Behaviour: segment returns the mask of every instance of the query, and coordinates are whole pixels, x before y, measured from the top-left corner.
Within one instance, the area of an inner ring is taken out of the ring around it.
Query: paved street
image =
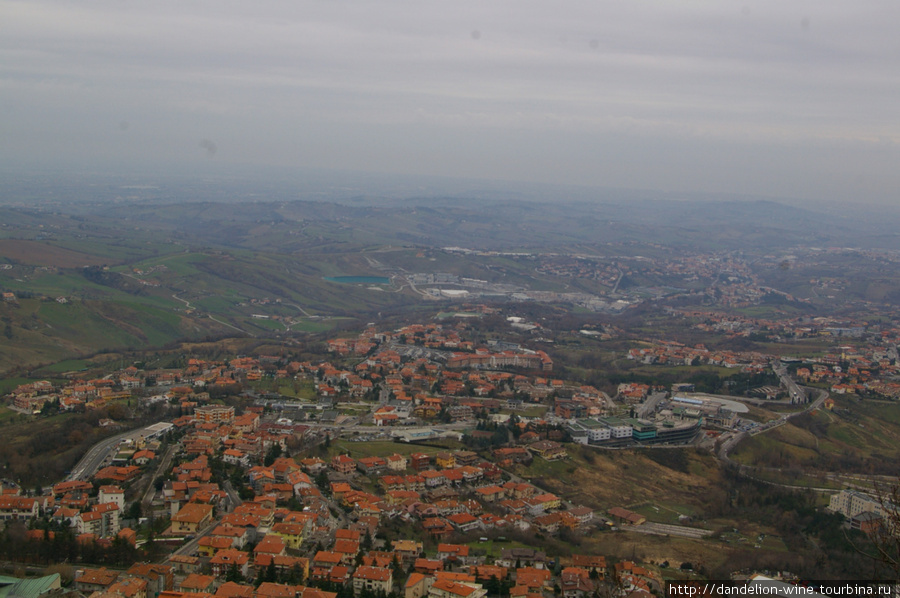
[[[97,443],[87,452],[71,471],[65,481],[78,480],[89,480],[100,469],[105,459],[112,456],[120,443],[126,440],[136,441],[149,435],[149,426],[145,426],[121,433]]]

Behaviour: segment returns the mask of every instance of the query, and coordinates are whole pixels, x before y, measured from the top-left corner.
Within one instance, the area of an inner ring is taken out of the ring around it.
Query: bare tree
[[[857,552],[871,559],[873,563],[873,578],[882,577],[886,579],[900,579],[900,479],[899,481],[886,486],[881,484],[875,484],[875,497],[881,507],[881,519],[865,530],[868,536],[869,542],[866,546],[861,546],[855,541],[847,537],[850,543]]]

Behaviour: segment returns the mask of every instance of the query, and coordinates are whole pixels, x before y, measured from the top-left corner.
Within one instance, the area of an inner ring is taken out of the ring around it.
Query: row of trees
[[[128,566],[140,560],[155,557],[154,543],[150,542],[150,549],[137,549],[121,537],[117,537],[107,544],[94,542],[80,543],[76,540],[75,532],[70,528],[61,528],[53,531],[44,529],[41,538],[33,538],[28,536],[26,527],[23,522],[15,521],[8,524],[0,535],[0,558],[21,562],[40,564],[51,564],[65,562],[76,562],[102,564],[124,567]]]

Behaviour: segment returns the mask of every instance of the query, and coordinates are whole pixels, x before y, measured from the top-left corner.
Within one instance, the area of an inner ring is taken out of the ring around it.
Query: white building
[[[838,493],[831,496],[828,509],[841,514],[850,519],[866,511],[875,513],[885,517],[888,510],[883,503],[874,497],[852,490],[843,490]]]
[[[100,487],[98,498],[98,503],[113,503],[117,505],[119,511],[123,511],[125,507],[125,494],[123,489],[113,485],[109,485]]]

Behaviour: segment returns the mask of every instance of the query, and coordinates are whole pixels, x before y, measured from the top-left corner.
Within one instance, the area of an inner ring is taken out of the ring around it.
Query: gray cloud
[[[37,165],[73,160],[142,164],[192,161],[215,153],[218,162],[301,164],[316,167],[533,180],[676,190],[723,191],[882,201],[892,199],[900,179],[896,167],[900,137],[900,43],[893,29],[900,6],[893,2],[764,1],[751,4],[573,1],[555,6],[540,0],[504,0],[431,3],[408,0],[325,2],[228,2],[164,0],[148,3],[7,0],[0,4],[0,106],[7,116],[0,123],[0,155],[8,164]],[[198,156],[196,139],[216,139],[221,148],[206,151]]]
[[[203,139],[199,144],[206,152],[207,157],[211,158],[215,156],[218,148],[217,148],[216,144],[208,139]]]

